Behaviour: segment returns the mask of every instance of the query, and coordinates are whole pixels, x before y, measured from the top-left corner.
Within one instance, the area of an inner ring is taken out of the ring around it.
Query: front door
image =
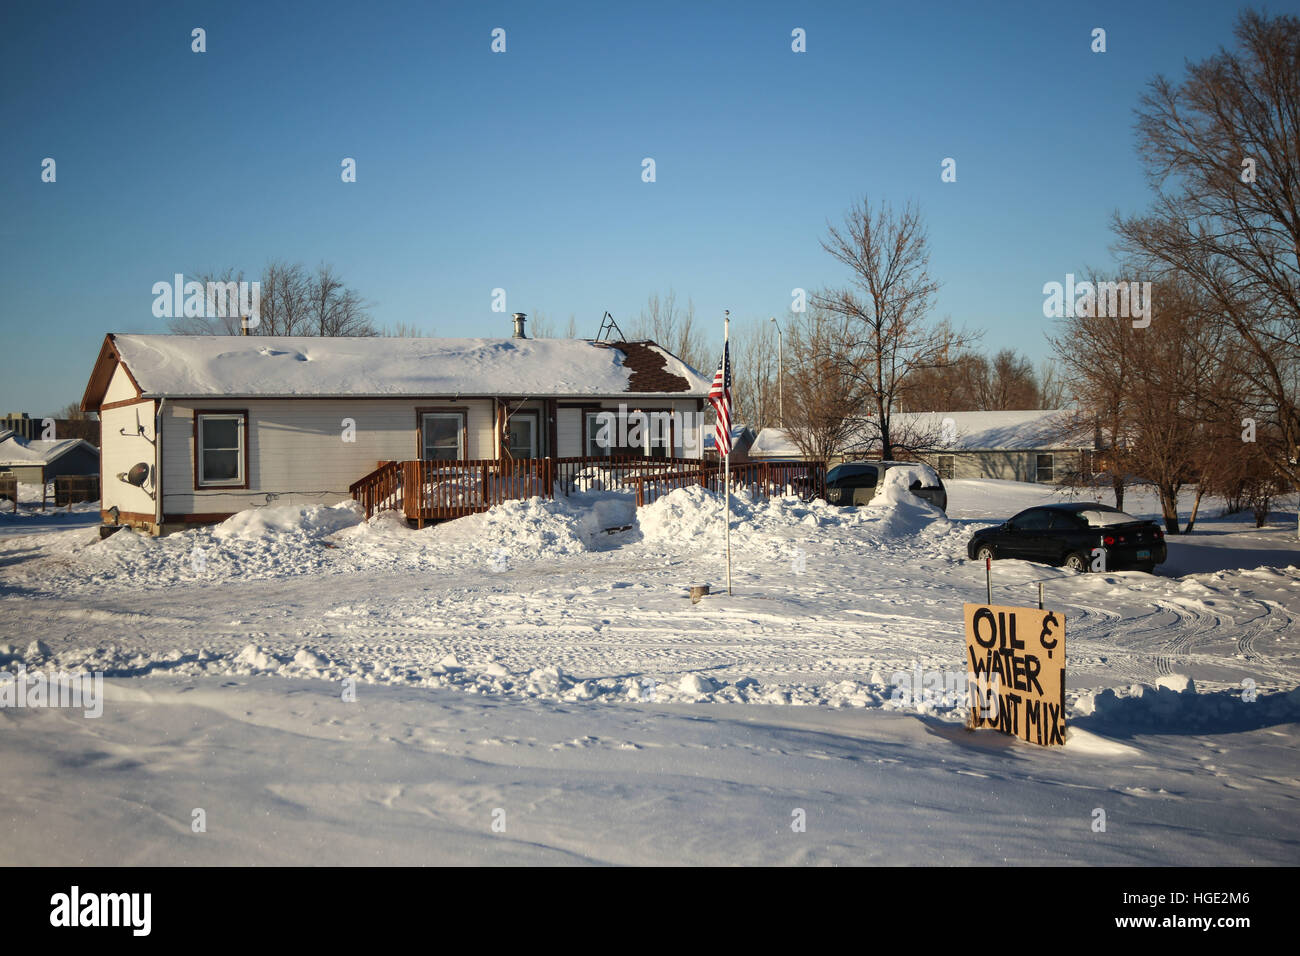
[[[523,411],[512,414],[507,423],[507,446],[510,457],[516,459],[534,459],[540,457],[539,434],[539,414],[535,411]]]

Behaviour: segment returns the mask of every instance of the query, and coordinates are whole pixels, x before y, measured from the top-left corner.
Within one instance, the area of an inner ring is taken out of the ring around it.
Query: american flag
[[[716,445],[720,456],[727,456],[731,448],[730,419],[731,393],[731,371],[729,359],[729,343],[724,343],[724,353],[716,372],[708,398],[717,415],[715,435]]]

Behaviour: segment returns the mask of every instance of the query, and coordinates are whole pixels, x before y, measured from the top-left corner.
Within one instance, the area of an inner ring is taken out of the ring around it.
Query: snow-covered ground
[[[994,563],[994,602],[1032,606],[1044,581],[1048,606],[1066,614],[1071,735],[1064,751],[1048,752],[962,728],[956,710],[891,701],[896,671],[964,671],[961,603],[984,601],[984,567],[965,558],[970,533],[1055,494],[1042,486],[996,481],[950,481],[949,516],[886,496],[859,510],[787,501],[736,506],[732,596],[726,595],[719,499],[688,488],[639,511],[613,495],[511,503],[482,515],[415,532],[385,514],[364,523],[351,507],[271,507],[160,540],[123,532],[100,542],[95,511],[0,516],[0,658],[8,669],[104,671],[109,695],[100,719],[56,710],[3,710],[1,811],[38,821],[0,853],[0,862],[566,862],[1296,862],[1300,768],[1295,749],[1300,711],[1300,552],[1291,509],[1256,530],[1248,515],[1218,518],[1218,502],[1204,502],[1196,535],[1170,539],[1170,560],[1154,574],[1081,574],[1014,561]],[[1154,517],[1154,497],[1133,489],[1125,509]],[[190,811],[205,808],[209,832],[191,833]],[[686,588],[701,582],[715,592],[692,605]],[[1113,821],[1104,834],[1090,827],[1098,806]],[[806,810],[807,833],[790,830],[793,810]],[[496,808],[505,810],[505,833],[490,828]]]

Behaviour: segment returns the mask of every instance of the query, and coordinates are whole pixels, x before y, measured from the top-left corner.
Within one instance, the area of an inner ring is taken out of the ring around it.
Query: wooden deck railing
[[[402,462],[381,462],[376,469],[351,485],[349,490],[354,500],[360,502],[365,509],[367,519],[380,511],[392,508],[403,509],[402,486]]]
[[[807,462],[750,462],[730,466],[732,494],[745,493],[755,500],[766,500],[774,497],[795,496],[808,500],[825,497],[825,467],[821,463]],[[698,464],[692,469],[628,479],[634,486],[637,506],[642,507],[679,488],[697,485],[718,493],[723,493],[725,483],[722,467]]]
[[[675,489],[696,485],[721,493],[723,486],[722,467],[695,459],[618,456],[526,459],[428,460],[385,462],[350,487],[351,495],[364,506],[367,518],[384,509],[396,509],[422,526],[428,520],[444,520],[481,512],[505,501],[535,497],[551,498],[589,492],[625,492],[634,495],[637,506],[647,505]],[[745,492],[758,499],[791,494],[807,499],[824,496],[825,467],[817,462],[753,462],[731,466],[733,493]]]

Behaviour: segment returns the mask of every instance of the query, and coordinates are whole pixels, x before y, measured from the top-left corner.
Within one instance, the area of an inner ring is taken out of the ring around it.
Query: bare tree
[[[376,332],[366,311],[366,304],[354,290],[346,287],[332,266],[322,262],[313,276],[309,276],[304,284],[304,290],[307,298],[308,312],[304,325],[308,323],[314,328],[314,334],[321,336],[374,336]]]
[[[1237,47],[1190,65],[1181,84],[1159,76],[1151,82],[1138,111],[1139,151],[1157,199],[1147,215],[1115,220],[1124,247],[1157,276],[1179,275],[1194,283],[1237,336],[1235,359],[1249,384],[1242,411],[1274,429],[1279,437],[1271,462],[1294,486],[1300,482],[1300,415],[1294,378],[1300,350],[1300,18],[1242,12],[1235,28]]]
[[[1038,388],[1038,408],[1058,410],[1063,408],[1067,400],[1068,391],[1067,384],[1058,364],[1050,359],[1044,359],[1040,362],[1037,376]]]
[[[92,411],[87,412],[82,410],[79,401],[75,401],[66,405],[57,411],[52,417],[56,419],[75,421],[83,421],[97,419],[99,413]]]
[[[433,331],[427,331],[411,323],[399,321],[392,326],[386,326],[375,334],[386,337],[420,338],[431,337],[437,337]]]
[[[792,319],[787,326],[785,340],[788,371],[786,382],[786,430],[805,458],[825,462],[841,452],[863,428],[861,412],[864,406],[860,380],[851,371],[854,360],[862,356],[846,353],[852,342],[845,318],[815,309]]]
[[[1110,317],[1076,313],[1061,320],[1058,334],[1047,337],[1070,386],[1077,413],[1061,423],[1061,437],[1092,428],[1097,444],[1093,473],[1079,477],[1090,484],[1098,477],[1110,481],[1116,507],[1122,510],[1128,474],[1127,454],[1131,438],[1129,410],[1133,401],[1134,355],[1133,333],[1138,332],[1129,322]],[[1088,273],[1094,289],[1101,280],[1096,274]]]
[[[973,370],[979,410],[994,411],[1039,408],[1038,386],[1032,364],[1029,359],[1016,353],[1014,349],[1001,349],[991,361],[980,356],[977,367]]]
[[[234,300],[238,304],[238,287],[245,279],[244,272],[228,269],[220,273],[210,272],[197,274],[193,279],[203,285],[207,316],[177,316],[167,320],[170,333],[192,335],[204,334],[221,335],[240,335],[243,318],[236,309],[229,308],[231,297],[227,294],[232,288],[236,290]]]
[[[646,307],[625,330],[631,341],[650,339],[674,354],[696,370],[706,374],[716,366],[721,347],[714,349],[701,326],[697,325],[693,303],[688,299],[685,308],[679,305],[675,292],[671,290],[664,297],[655,292],[649,296]]]
[[[733,324],[732,345],[733,367],[733,393],[736,406],[735,422],[752,428],[756,431],[778,424],[779,397],[777,336],[771,322],[766,320]]]
[[[1151,482],[1158,494],[1167,532],[1179,534],[1178,495],[1183,487],[1197,481],[1207,459],[1217,453],[1207,423],[1215,419],[1215,407],[1222,399],[1224,382],[1217,357],[1226,348],[1229,330],[1202,307],[1190,285],[1157,284],[1155,288],[1162,306],[1147,329],[1133,329],[1132,397],[1126,410],[1132,440],[1126,454],[1127,467],[1136,475]],[[1192,522],[1205,490],[1199,487]]]
[[[367,311],[367,305],[357,292],[344,284],[332,266],[322,263],[313,274],[301,264],[273,260],[265,266],[260,278],[260,306],[257,324],[248,328],[249,334],[291,336],[372,336],[378,333]],[[169,331],[178,334],[238,335],[242,332],[243,317],[218,304],[228,302],[227,290],[233,285],[244,281],[244,273],[229,268],[222,273],[204,273],[195,277],[204,287],[210,317],[180,317],[169,320]]]
[[[987,360],[979,353],[968,351],[950,355],[941,365],[915,370],[905,379],[899,410],[913,412],[942,411],[971,411],[980,409],[978,382],[987,374]]]
[[[885,203],[874,209],[865,197],[850,208],[841,227],[830,226],[822,247],[850,271],[850,285],[816,291],[810,302],[829,316],[843,320],[835,329],[843,338],[836,360],[843,365],[839,376],[854,383],[853,394],[862,396],[863,427],[874,434],[886,458],[893,454],[892,415],[906,394],[906,380],[919,371],[947,364],[949,356],[965,348],[971,336],[954,332],[947,324],[929,325],[926,318],[937,286],[928,273],[928,240],[919,210],[911,203],[896,213]]]

